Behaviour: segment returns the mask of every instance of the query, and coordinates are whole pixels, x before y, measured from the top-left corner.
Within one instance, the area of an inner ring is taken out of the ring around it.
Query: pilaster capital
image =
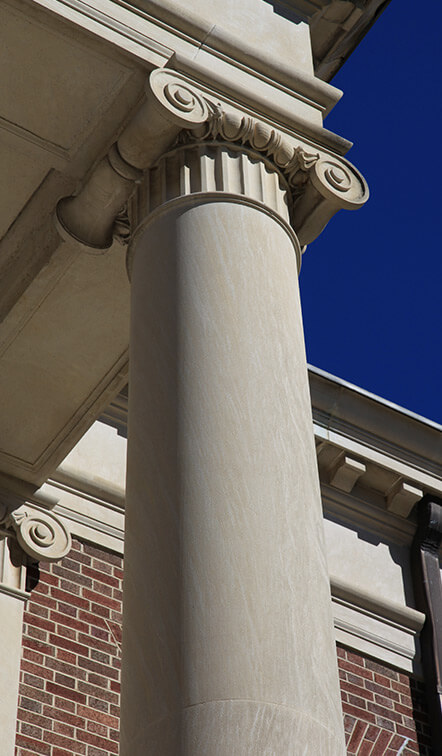
[[[37,491],[32,496],[23,495],[19,488],[0,488],[0,530],[2,534],[16,541],[24,553],[22,563],[40,561],[54,562],[62,559],[70,550],[72,546],[72,541],[70,533],[63,521],[47,509],[57,502],[53,499]]]
[[[7,517],[6,525],[14,530],[19,544],[25,553],[34,560],[52,562],[58,561],[68,554],[72,547],[72,541],[70,533],[60,519],[51,513],[36,508],[30,505],[26,504],[11,512]]]
[[[75,239],[88,251],[101,253],[110,247],[115,235],[127,242],[127,227],[121,236],[121,222],[116,223],[136,185],[142,181],[143,173],[175,145],[194,142],[223,143],[253,151],[274,166],[275,171],[282,175],[288,186],[288,205],[291,225],[303,246],[314,240],[338,209],[357,209],[368,199],[368,189],[365,180],[352,164],[333,151],[297,132],[295,123],[291,131],[257,113],[246,112],[243,107],[179,72],[167,69],[156,69],[151,73],[146,86],[146,100],[107,154],[96,167],[78,195],[61,200],[57,209],[57,226],[62,236]]]

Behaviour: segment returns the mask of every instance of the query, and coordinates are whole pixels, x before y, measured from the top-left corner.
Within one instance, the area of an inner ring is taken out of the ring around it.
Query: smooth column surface
[[[137,233],[133,249],[128,475],[125,556],[121,756],[204,756],[282,755],[341,756],[345,753],[318,480],[293,236],[258,204],[211,200],[195,196],[168,203],[150,217]]]

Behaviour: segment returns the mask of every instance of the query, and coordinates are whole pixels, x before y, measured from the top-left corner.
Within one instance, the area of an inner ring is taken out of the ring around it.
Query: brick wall
[[[74,540],[72,552],[61,562],[53,565],[40,564],[40,582],[33,592],[25,613],[16,746],[16,756],[110,756],[118,753],[120,646],[121,638],[122,558]],[[403,674],[342,647],[337,648],[348,755],[364,756],[431,756],[427,715],[422,684]]]
[[[16,746],[16,756],[74,756],[108,756],[118,753],[120,644],[121,640],[122,558],[74,540],[71,553],[58,564],[40,566],[40,582],[33,592],[25,613]]]
[[[339,646],[337,652],[348,754],[360,756],[419,756],[431,756],[428,719],[425,700],[424,685],[407,675]]]

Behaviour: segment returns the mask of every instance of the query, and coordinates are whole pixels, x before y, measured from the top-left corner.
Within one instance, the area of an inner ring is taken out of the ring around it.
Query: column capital
[[[146,100],[106,155],[97,165],[77,196],[63,199],[57,206],[57,226],[62,236],[74,239],[90,252],[101,253],[110,247],[121,226],[116,220],[147,169],[176,144],[195,141],[222,142],[251,150],[271,162],[284,177],[289,187],[290,222],[302,246],[306,245],[317,237],[334,214],[340,209],[357,209],[368,199],[368,188],[365,180],[352,164],[324,145],[300,134],[296,124],[289,130],[260,114],[244,110],[242,106],[177,71],[164,68],[153,70],[146,84]]]
[[[0,530],[3,535],[15,540],[22,551],[22,560],[23,564],[41,561],[50,562],[58,561],[68,554],[72,547],[72,541],[70,532],[62,520],[46,508],[53,506],[57,501],[37,491],[31,499],[14,489],[2,488],[0,494]]]
[[[58,561],[68,554],[72,546],[72,541],[70,533],[60,519],[51,513],[36,508],[30,505],[26,504],[11,512],[6,521],[6,525],[14,530],[19,544],[25,553],[33,559],[39,561],[53,562]]]

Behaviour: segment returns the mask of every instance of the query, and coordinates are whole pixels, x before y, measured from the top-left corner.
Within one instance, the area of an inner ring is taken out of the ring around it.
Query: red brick
[[[25,722],[20,723],[20,732],[23,734],[36,739],[37,740],[42,740],[42,728]]]
[[[58,708],[71,713],[75,712],[76,705],[74,701],[66,699],[66,698],[57,696],[54,702],[54,706],[58,707]]]
[[[103,738],[95,734],[90,733],[82,731],[77,731],[77,739],[86,743],[99,747],[106,749],[112,753],[117,754],[119,749],[117,743],[108,739]]]
[[[380,695],[376,694],[375,697],[375,703],[386,708],[391,709],[395,708],[393,700],[389,697],[388,692],[387,690],[385,695]]]
[[[120,646],[122,642],[122,627],[121,623],[118,623],[110,620],[106,620],[106,623],[109,628],[112,635],[115,641]]]
[[[380,716],[390,720],[393,722],[397,722],[402,723],[402,715],[384,707],[374,703],[368,701],[367,706],[368,710]]]
[[[30,607],[42,606],[49,609],[56,607],[56,600],[52,598],[48,595],[44,594],[39,595],[34,592],[32,599],[32,604],[31,602]]]
[[[56,629],[56,633],[60,636],[67,638],[75,642],[77,639],[77,631],[71,628],[66,625],[58,625]]]
[[[394,735],[389,745],[389,748],[399,750],[403,745],[405,741],[404,737],[398,734]]]
[[[387,719],[377,715],[376,718],[376,722],[378,726],[391,731],[392,732],[394,732],[395,728],[395,726],[393,722],[389,719]]]
[[[375,682],[367,681],[365,683],[365,687],[370,691],[379,695],[387,696],[389,700],[394,701],[399,701],[400,699],[399,694],[395,691],[391,689],[381,685]]]
[[[106,563],[121,566],[122,560],[121,556],[105,551],[98,547],[95,547],[89,544],[84,544],[84,553],[96,558],[101,561],[106,559]]]
[[[43,712],[47,717],[53,720],[65,723],[74,727],[82,727],[84,723],[84,719],[80,716],[76,716],[76,715],[70,712],[62,710],[58,707],[57,708],[53,707],[45,706]]]
[[[90,608],[93,613],[97,615],[108,619],[110,616],[110,611],[108,607],[97,603],[93,603]]]
[[[75,729],[74,727],[63,722],[58,721],[54,721],[53,726],[53,731],[58,734],[63,735],[72,739],[75,735]]]
[[[36,615],[47,618],[49,613],[49,609],[46,605],[40,604],[32,600],[28,602],[28,607],[24,614],[29,613],[29,615]]]
[[[64,648],[76,654],[87,657],[88,655],[88,650],[87,645],[83,645],[75,642],[69,639],[67,639],[58,635],[50,635],[50,642],[56,646]]]
[[[348,694],[348,701],[350,705],[356,706],[362,709],[363,709],[367,708],[367,704],[366,700],[358,696],[353,696],[355,695]]]
[[[68,663],[76,665],[76,655],[64,649],[58,648],[57,647],[56,653],[57,659],[59,659]]]
[[[76,559],[77,555],[75,555],[75,559],[68,557],[70,556],[64,558],[61,563],[53,565],[52,570],[53,574],[63,574],[59,572],[60,570],[77,573],[77,576],[80,572],[80,564],[77,558]]]
[[[376,721],[375,715],[370,712],[366,710],[355,707],[348,704],[343,704],[343,712],[354,716],[358,720],[360,719],[366,722],[373,723],[373,725]]]
[[[52,597],[60,600],[70,605],[80,608],[85,609],[89,609],[89,601],[84,598],[63,591],[56,587],[53,587],[51,590]]]
[[[71,580],[61,579],[59,582],[59,588],[64,591],[78,595],[80,594],[81,587],[77,584]]]
[[[76,607],[70,604],[60,601],[56,601],[53,609],[58,611],[61,614],[70,617],[76,618],[80,610]]]
[[[107,574],[88,567],[84,567],[81,574],[88,576],[93,579],[112,587],[119,587],[121,583],[118,579],[110,574]]]
[[[391,681],[391,685],[392,689],[398,692],[408,696],[411,701],[410,692],[410,686],[399,682],[393,681]]]
[[[383,756],[384,752],[389,745],[391,741],[393,736],[391,732],[386,732],[384,730],[380,732],[378,737],[374,744],[372,752],[372,756]]]
[[[89,625],[98,626],[96,627],[106,628],[106,620],[102,617],[97,615],[93,613],[87,612],[83,610],[80,610],[79,615],[79,619],[83,621]]]
[[[26,622],[32,624],[33,627],[37,627],[50,632],[53,632],[55,628],[55,624],[49,620],[37,615],[26,612],[24,618]]]
[[[117,703],[119,699],[118,695],[109,690],[104,690],[100,687],[92,685],[82,681],[78,681],[78,690],[90,697],[100,699],[108,702]]]
[[[383,676],[396,681],[404,682],[404,679],[401,679],[398,672],[378,663],[373,661],[369,659],[365,659],[365,667]]]
[[[77,714],[91,721],[95,721],[107,726],[110,727],[118,728],[119,724],[119,719],[101,711],[96,710],[96,709],[81,705],[78,705],[77,710]]]
[[[25,672],[22,676],[23,683],[31,686],[36,688],[43,689],[45,682],[43,678],[29,673]]]
[[[364,668],[364,659],[365,658],[360,655],[349,650],[347,650],[347,660],[352,663],[361,667]]]
[[[55,683],[69,688],[74,689],[76,683],[74,678],[70,676],[64,675],[60,673],[56,673],[55,678]]]
[[[367,700],[374,701],[374,695],[363,687],[363,682],[361,679],[361,685],[356,685],[343,681],[340,683],[341,690],[348,692],[366,699]]]
[[[87,633],[89,627],[87,623],[74,618],[58,611],[53,610],[50,614],[51,620],[56,623],[66,625],[73,629],[81,631]]]
[[[35,664],[25,659],[23,659],[21,663],[21,670],[31,673],[41,678],[49,679],[53,679],[53,672],[49,669],[47,669],[39,664]],[[51,659],[53,657],[47,657]]]
[[[46,743],[33,739],[21,734],[17,734],[16,739],[16,745],[26,747],[32,750],[33,753],[45,756],[50,756],[50,746]]]
[[[378,736],[379,732],[379,728],[373,725],[370,725],[367,730],[365,737],[365,739],[374,742]]]
[[[367,728],[367,724],[365,722],[357,721],[354,727],[350,738],[348,742],[347,749],[349,754],[356,754],[358,750],[359,746],[363,739]]]
[[[355,718],[345,714],[344,717],[344,729],[346,733],[351,733],[353,728],[356,721]]]
[[[19,705],[24,709],[33,712],[37,713],[41,713],[43,707],[42,703],[31,698],[27,698],[26,696],[20,695],[19,700]]]
[[[86,703],[86,696],[78,691],[76,691],[54,683],[47,683],[47,688],[48,692],[52,693],[69,700],[70,701],[74,701],[82,703]]]
[[[374,676],[374,680],[385,689],[387,690],[390,688],[391,682],[393,682],[390,678],[386,677],[383,675],[376,673]]]
[[[87,721],[87,731],[101,736],[107,738],[108,736],[108,727],[94,721]]]
[[[77,667],[75,664],[69,664],[65,662],[55,659],[49,658],[51,659],[47,659],[47,666],[56,671],[72,677],[78,677],[85,680],[85,672]]]
[[[399,724],[396,727],[398,734],[402,735],[411,739],[412,740],[416,740],[416,733],[414,729],[407,728]]]
[[[44,656],[42,653],[38,653],[29,648],[25,647],[23,650],[23,658],[28,660],[38,665],[43,665]]]
[[[85,588],[83,588],[82,594],[84,598],[104,606],[111,609],[119,610],[121,605],[120,602],[114,600],[95,591]],[[82,608],[87,608],[86,606]]]
[[[103,652],[96,649],[91,648],[90,651],[90,658],[100,662],[107,665],[110,664],[111,658],[112,657],[108,654],[103,653]]]
[[[48,631],[44,629],[38,628],[33,625],[25,624],[24,629],[25,634],[34,639],[44,642],[48,641]]]
[[[115,654],[116,647],[115,643],[110,643],[102,640],[98,638],[93,637],[93,639],[90,637],[80,633],[78,637],[78,641],[88,645],[93,645],[93,647],[103,651],[111,655]]]
[[[59,746],[65,749],[70,749],[71,754],[79,754],[82,756],[86,756],[86,749],[84,745],[78,741],[78,736],[74,739],[67,738],[63,736],[56,733],[46,731],[44,734],[44,741],[53,745]]]
[[[40,570],[40,578],[39,583],[36,590],[37,593],[42,590],[44,585],[58,585],[58,580],[56,576],[46,570]]]
[[[371,756],[373,752],[373,742],[365,739],[364,740],[361,744],[360,747],[357,752],[357,756]]]
[[[52,723],[51,718],[19,707],[17,714],[18,721],[28,722],[37,726],[44,729],[51,729]],[[43,708],[43,715],[44,713],[44,707]]]
[[[405,706],[401,704],[397,703],[394,706],[395,711],[407,717],[413,717],[413,708],[410,706]]]
[[[22,682],[20,685],[20,694],[29,699],[33,699],[42,703],[50,703],[51,699],[50,695],[42,690],[25,684]],[[51,681],[46,684],[51,685]]]
[[[373,673],[369,670],[364,669],[357,666],[347,661],[343,660],[340,663],[340,667],[345,670],[365,679],[373,680]]]

